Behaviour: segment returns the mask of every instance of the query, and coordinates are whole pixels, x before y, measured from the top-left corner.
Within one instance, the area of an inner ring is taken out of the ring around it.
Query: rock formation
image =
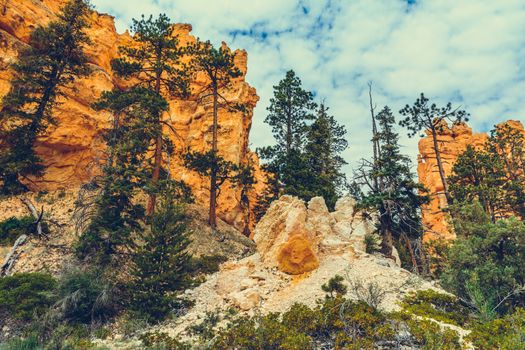
[[[442,210],[446,205],[446,200],[443,191],[443,186],[439,174],[433,146],[432,136],[427,131],[427,136],[419,141],[418,172],[419,180],[429,191],[431,198],[430,203],[423,208],[422,214],[423,224],[426,230],[424,238],[426,242],[438,239],[443,239],[448,240],[457,238],[455,233],[449,228],[446,215]],[[464,123],[451,126],[444,126],[438,137],[445,175],[450,176],[454,163],[460,154],[464,152],[467,146],[470,145],[477,149],[482,149],[489,136],[485,133],[473,133],[471,128]],[[511,120],[504,123],[520,130],[524,130],[522,123],[518,121]]]
[[[101,135],[108,125],[109,117],[107,113],[94,111],[90,106],[103,92],[126,83],[113,77],[109,62],[118,55],[118,47],[130,40],[129,33],[120,34],[116,32],[113,17],[93,11],[89,19],[90,28],[86,31],[92,42],[86,49],[93,72],[89,77],[77,80],[55,111],[57,126],[49,129],[46,135],[37,141],[37,153],[44,161],[46,172],[43,178],[34,179],[28,184],[32,190],[37,191],[74,187],[89,181],[99,172],[104,150]],[[67,0],[6,0],[0,6],[0,97],[8,92],[12,75],[9,65],[17,60],[18,51],[27,45],[31,31],[38,25],[43,25],[56,18],[56,14]],[[235,64],[244,74],[234,81],[230,90],[223,92],[224,96],[234,103],[244,103],[248,109],[244,112],[219,111],[219,151],[224,158],[235,163],[245,163],[251,158],[256,170],[256,177],[261,178],[257,157],[248,149],[248,138],[252,120],[253,110],[258,100],[255,90],[245,80],[247,69],[247,52],[238,49],[235,53]],[[197,151],[204,151],[210,148],[211,139],[212,107],[196,103],[195,95],[186,100],[170,100],[170,128],[165,128],[176,147],[176,153],[187,148]],[[218,200],[218,213],[221,218],[240,229],[243,224],[244,213],[239,203],[240,191],[226,183]],[[193,191],[198,203],[205,204],[208,196],[208,181],[181,166],[181,161],[175,157],[170,160],[169,166],[172,177],[186,181]],[[178,24],[175,31],[182,46],[196,40],[190,33],[191,25]],[[201,74],[191,85],[196,87],[203,83]],[[259,191],[263,185],[262,179],[256,186]],[[251,197],[255,197],[255,190]]]
[[[223,264],[220,271],[208,277],[206,282],[194,289],[185,291],[186,296],[195,302],[187,314],[170,323],[160,326],[158,330],[177,337],[192,336],[185,331],[204,318],[207,312],[225,312],[233,307],[243,313],[253,315],[260,313],[283,312],[295,303],[302,303],[311,307],[325,295],[320,287],[336,275],[344,276],[346,285],[351,282],[366,287],[375,282],[386,294],[380,307],[390,310],[399,309],[398,302],[408,290],[435,288],[428,282],[422,280],[403,269],[395,262],[378,254],[365,253],[364,235],[375,230],[374,221],[355,211],[355,200],[346,197],[337,201],[335,212],[329,213],[322,198],[313,198],[307,205],[296,197],[283,196],[273,202],[266,214],[256,226],[255,237],[257,252],[251,256],[235,261],[230,261]],[[357,298],[350,289],[348,298]]]

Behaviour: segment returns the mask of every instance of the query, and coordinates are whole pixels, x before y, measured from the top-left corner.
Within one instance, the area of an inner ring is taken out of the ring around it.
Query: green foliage
[[[506,315],[505,317],[496,319],[485,323],[479,324],[473,327],[472,331],[467,338],[477,349],[483,350],[496,349],[507,350],[522,349],[525,342],[525,310],[519,307],[514,313]]]
[[[33,335],[26,338],[14,338],[4,343],[0,343],[0,350],[41,350],[40,342],[36,336]]]
[[[173,198],[167,197],[162,201],[159,209],[152,218],[149,229],[145,231],[142,237],[143,243],[135,252],[132,259],[132,271],[133,281],[130,286],[131,300],[131,308],[143,313],[153,320],[163,319],[173,310],[183,305],[182,301],[178,299],[176,293],[193,285],[193,281],[191,276],[190,263],[191,256],[187,252],[187,248],[190,242],[186,225],[187,220],[182,206],[174,202]]]
[[[364,238],[365,248],[366,253],[371,254],[376,253],[374,252],[379,252],[381,248],[381,238],[378,234],[374,233],[367,233]]]
[[[51,315],[57,321],[61,321],[71,324],[83,324],[88,325],[94,322],[107,320],[115,314],[119,306],[117,300],[115,287],[108,277],[98,270],[93,268],[85,270],[74,267],[67,270],[60,276],[56,290],[58,301],[54,306]]]
[[[507,125],[502,125],[494,128],[483,150],[475,150],[471,145],[457,158],[452,170],[452,174],[449,178],[451,193],[456,204],[470,203],[477,200],[493,222],[502,218],[507,218],[511,215],[516,215],[525,220],[525,175],[522,170],[525,165],[525,138],[521,132]]]
[[[269,184],[268,191],[261,199],[258,205],[258,212],[264,212],[271,201],[283,193],[297,196],[307,201],[314,196],[323,196],[329,209],[333,210],[336,201],[346,184],[346,179],[341,169],[346,163],[340,155],[347,147],[348,143],[345,139],[346,129],[328,114],[328,109],[323,103],[318,107],[313,101],[313,94],[303,89],[301,81],[296,75],[294,71],[290,70],[274,89],[274,97],[270,99],[269,113],[265,120],[272,128],[272,132],[277,145],[259,149],[258,153],[261,159],[268,161],[264,166],[265,170],[270,174],[267,180]]]
[[[140,335],[139,338],[144,346],[149,347],[146,349],[165,350],[188,350],[192,349],[191,345],[186,343],[181,342],[176,339],[170,337],[168,334],[159,332],[148,332]]]
[[[452,214],[455,230],[459,238],[448,250],[446,266],[441,277],[445,287],[461,298],[470,302],[483,318],[495,317],[496,313],[501,315],[515,307],[525,305],[525,292],[523,288],[525,284],[525,224],[515,219],[503,220],[492,223],[479,204],[475,204],[459,208]]]
[[[20,218],[12,217],[0,222],[0,245],[12,245],[20,235],[24,234],[29,235],[33,234],[36,230],[35,221],[32,216],[25,216]],[[44,223],[42,223],[42,229],[44,234],[48,234],[48,226]]]
[[[5,319],[12,318],[23,321],[30,321],[44,314],[51,305],[55,302],[56,298],[54,291],[57,283],[53,277],[47,274],[39,273],[21,273],[0,278],[0,318]]]
[[[344,279],[341,275],[336,275],[330,279],[327,284],[324,284],[321,286],[322,290],[330,295],[330,297],[340,297],[346,294],[347,292],[347,287],[342,283]]]
[[[381,112],[376,115],[375,119],[379,125],[379,129],[374,136],[377,151],[372,160],[363,160],[361,165],[354,174],[355,183],[353,190],[359,200],[359,207],[363,209],[376,209],[379,213],[379,233],[381,237],[381,252],[390,257],[394,241],[400,242],[409,240],[416,241],[421,237],[422,231],[420,215],[420,206],[428,201],[427,197],[419,194],[425,189],[414,180],[409,157],[400,153],[399,136],[394,130],[395,118],[390,110],[386,105]],[[414,270],[418,271],[418,266],[413,266]]]
[[[420,290],[405,297],[402,302],[401,305],[405,311],[418,316],[429,318],[446,323],[461,326],[465,326],[469,318],[470,310],[461,305],[457,298],[451,295],[440,293],[430,289],[428,290]]]
[[[87,26],[86,16],[89,12],[89,5],[83,0],[70,0],[62,9],[57,19],[44,26],[38,26],[31,34],[28,47],[21,51],[18,61],[12,67],[16,74],[11,89],[3,99],[0,117],[0,137],[5,145],[0,152],[0,169],[1,193],[6,194],[19,193],[27,189],[20,180],[30,175],[41,175],[44,168],[34,150],[34,143],[37,137],[43,134],[49,125],[54,123],[53,110],[57,103],[57,98],[64,95],[66,87],[77,78],[89,74],[89,70],[83,48],[89,41],[84,31]]]

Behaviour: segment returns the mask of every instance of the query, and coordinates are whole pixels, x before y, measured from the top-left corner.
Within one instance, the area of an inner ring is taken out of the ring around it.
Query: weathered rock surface
[[[429,191],[431,198],[430,203],[424,207],[422,213],[423,224],[426,230],[424,238],[426,242],[438,239],[450,240],[456,238],[455,234],[450,228],[448,224],[446,215],[442,210],[446,205],[446,201],[443,191],[443,186],[439,174],[433,144],[432,137],[428,131],[427,136],[419,141],[418,172],[419,180]],[[471,128],[467,124],[463,123],[450,127],[446,125],[438,136],[439,145],[445,173],[447,177],[451,174],[454,163],[460,154],[464,152],[467,146],[470,145],[477,149],[482,149],[489,136],[485,133],[473,133]],[[520,121],[510,120],[505,123],[524,132],[524,127]]]
[[[35,191],[75,187],[92,179],[100,170],[104,148],[101,135],[108,126],[109,114],[92,110],[91,104],[105,91],[126,83],[113,77],[109,62],[118,55],[118,47],[132,39],[128,33],[117,34],[112,16],[92,12],[89,19],[91,27],[86,31],[92,42],[86,49],[93,72],[89,77],[77,80],[55,111],[57,126],[49,129],[46,135],[37,141],[37,151],[47,167],[43,178],[33,179],[28,185]],[[67,0],[7,0],[0,5],[0,98],[8,92],[12,75],[9,65],[17,60],[18,51],[27,45],[31,31],[38,25],[43,25],[56,18],[56,14]],[[235,163],[245,163],[251,158],[256,170],[256,177],[261,178],[257,157],[248,149],[248,138],[251,126],[253,111],[258,99],[255,89],[244,80],[247,70],[247,52],[238,49],[235,53],[235,64],[244,74],[233,82],[231,89],[222,93],[230,102],[246,104],[247,109],[244,113],[219,110],[219,152],[224,158]],[[209,151],[211,142],[212,106],[197,103],[195,95],[186,100],[171,99],[168,121],[173,129],[166,127],[166,133],[170,134],[177,153],[187,148],[197,151]],[[244,214],[239,202],[240,190],[225,183],[218,199],[218,212],[222,219],[238,228],[242,228]],[[205,204],[208,196],[208,181],[181,166],[181,161],[173,156],[169,165],[172,177],[186,181],[192,189],[199,204]],[[196,40],[190,33],[191,25],[177,24],[175,32],[182,46]],[[191,86],[197,88],[204,83],[203,76],[199,74]],[[255,193],[261,189],[264,181],[259,181],[250,197],[255,198]]]
[[[337,202],[335,212],[330,213],[322,197],[312,198],[307,206],[298,198],[286,195],[272,203],[266,214],[257,225],[253,235],[261,261],[266,266],[273,267],[277,266],[283,272],[296,275],[315,270],[319,265],[319,260],[334,253],[352,253],[365,251],[364,240],[364,234],[374,232],[374,222],[364,220],[362,216],[354,212],[355,201],[347,197],[341,199]]]

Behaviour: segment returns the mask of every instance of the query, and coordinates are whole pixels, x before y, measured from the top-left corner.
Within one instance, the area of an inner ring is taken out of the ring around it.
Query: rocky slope
[[[375,282],[385,293],[380,307],[387,310],[399,309],[398,301],[410,291],[417,289],[437,289],[434,285],[399,267],[398,263],[379,254],[369,254],[365,252],[364,236],[374,231],[374,222],[356,212],[354,200],[347,197],[339,200],[333,213],[329,212],[322,198],[313,198],[307,205],[296,197],[284,196],[272,203],[267,213],[258,224],[255,231],[256,253],[246,258],[222,264],[220,272],[208,277],[207,281],[195,289],[186,291],[186,295],[195,302],[195,306],[185,315],[172,322],[156,327],[156,330],[167,333],[173,337],[192,337],[187,332],[190,327],[201,322],[209,312],[224,312],[232,308],[243,314],[254,315],[259,313],[282,312],[297,302],[312,306],[325,295],[320,286],[336,275],[344,276],[347,284],[352,283],[367,286]],[[110,342],[111,347],[119,348],[118,343]],[[350,291],[348,297],[353,298],[359,297]]]
[[[43,239],[32,236],[16,250],[17,259],[10,273],[46,271],[57,275],[73,257],[73,246],[77,238],[77,228],[80,223],[81,215],[80,209],[90,196],[83,191],[81,197],[76,187],[75,189],[54,191],[44,194],[29,193],[24,195],[0,199],[0,222],[12,217],[20,218],[31,214],[21,200],[24,196],[34,204],[38,211],[44,209],[44,220],[49,227],[49,235]],[[209,256],[218,256],[228,259],[235,259],[251,255],[256,251],[254,242],[240,233],[230,225],[218,219],[217,231],[212,230],[207,223],[207,210],[203,207],[196,205],[188,205],[187,214],[190,218],[188,227],[190,232],[191,243],[188,249],[194,257]],[[0,267],[12,247],[0,246]]]
[[[109,114],[92,110],[91,105],[104,91],[126,84],[114,77],[109,62],[118,55],[118,47],[129,41],[131,37],[128,33],[120,34],[116,32],[113,17],[93,11],[90,16],[87,33],[92,42],[86,49],[93,72],[90,76],[75,82],[60,106],[56,107],[55,116],[58,122],[57,126],[50,128],[47,134],[38,140],[37,151],[47,167],[43,178],[34,179],[28,184],[33,191],[51,190],[74,187],[86,182],[99,172],[104,150],[101,135],[108,125]],[[56,18],[56,14],[66,1],[62,0],[7,0],[0,3],[0,97],[8,92],[12,75],[9,65],[16,61],[18,52],[27,45],[31,31],[38,25],[43,25]],[[235,53],[235,64],[243,73],[223,95],[234,103],[243,103],[248,107],[245,113],[219,110],[219,151],[227,160],[237,163],[246,163],[251,157],[256,169],[256,177],[262,178],[255,155],[248,149],[248,140],[254,108],[258,100],[257,92],[245,80],[247,69],[247,52],[238,49]],[[166,127],[165,131],[170,134],[178,152],[189,147],[196,152],[210,149],[211,135],[210,131],[212,106],[197,103],[195,95],[186,100],[170,100],[170,113],[166,118],[173,129]],[[221,218],[238,228],[242,227],[244,214],[239,204],[240,191],[225,183],[218,201],[218,210]],[[180,160],[175,157],[170,160],[169,167],[173,177],[187,182],[192,188],[198,203],[205,204],[208,194],[208,181],[181,166]],[[190,34],[191,25],[177,24],[175,32],[182,46],[197,39]],[[204,83],[203,76],[199,74],[191,86],[197,88]],[[264,181],[259,181],[256,187],[259,191]],[[250,195],[255,197],[255,192]]]
[[[439,174],[433,146],[432,137],[428,131],[426,136],[419,141],[418,172],[419,180],[430,192],[431,199],[430,203],[423,208],[422,215],[423,223],[426,229],[425,240],[429,241],[437,239],[443,239],[447,240],[456,238],[455,233],[451,231],[447,223],[447,219],[445,214],[442,210],[446,205],[446,200],[443,191],[443,187]],[[451,174],[454,163],[460,154],[461,155],[469,144],[477,149],[482,149],[489,136],[485,133],[473,133],[472,129],[466,124],[462,123],[451,127],[447,126],[444,127],[438,137],[444,169],[446,176]],[[505,123],[525,133],[523,125],[520,121],[510,120]]]

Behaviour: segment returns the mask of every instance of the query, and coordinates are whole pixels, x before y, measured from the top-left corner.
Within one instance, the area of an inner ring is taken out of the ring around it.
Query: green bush
[[[35,232],[35,219],[30,216],[25,216],[20,218],[12,217],[0,222],[0,245],[13,245],[16,240],[19,236],[23,234],[30,235]],[[48,231],[47,227],[44,223],[43,228],[44,234]]]
[[[525,224],[513,218],[492,223],[479,204],[473,204],[451,209],[454,225],[458,238],[448,250],[446,266],[441,276],[443,284],[448,290],[464,300],[468,301],[477,309],[480,316],[485,319],[490,319],[507,312],[518,306],[525,306],[525,292],[518,292],[525,284]]]
[[[525,309],[518,308],[515,312],[504,317],[500,318],[474,326],[471,333],[467,338],[477,349],[482,350],[496,349],[505,350],[525,349]]]
[[[54,278],[48,274],[40,273],[21,273],[5,277],[0,278],[0,319],[12,318],[26,322],[33,320],[37,317],[45,313],[50,306],[56,301],[55,288],[57,284]]]
[[[0,350],[38,350],[42,349],[39,342],[37,337],[33,335],[26,338],[14,338],[4,343],[0,343]]]
[[[210,255],[206,256],[196,257],[191,257],[189,264],[189,269],[192,273],[194,275],[207,274],[211,274],[219,271],[220,264],[228,260],[227,256],[219,255]]]
[[[347,292],[347,287],[342,283],[344,279],[341,275],[336,275],[330,279],[327,284],[324,284],[321,286],[322,290],[330,295],[330,297],[338,296],[342,296],[346,294]]]
[[[60,277],[57,286],[57,294],[59,299],[54,308],[56,319],[75,324],[89,324],[95,321],[103,321],[108,319],[115,314],[118,307],[118,303],[115,294],[115,288],[111,282],[104,276],[94,269],[84,270],[75,267],[68,270]]]
[[[470,310],[467,309],[460,304],[456,297],[446,294],[440,293],[430,289],[426,290],[421,290],[411,294],[404,298],[401,304],[404,310],[412,314],[423,317],[431,318],[435,320],[454,325],[464,326],[469,319]]]

